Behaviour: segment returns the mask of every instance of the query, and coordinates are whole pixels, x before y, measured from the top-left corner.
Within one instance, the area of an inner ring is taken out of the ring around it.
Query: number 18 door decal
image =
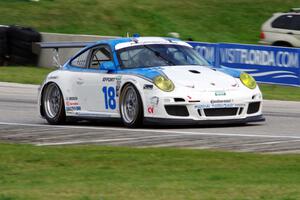
[[[116,94],[115,89],[114,87],[110,87],[104,86],[102,89],[103,95],[104,93],[105,109],[110,109],[112,110],[116,109]]]

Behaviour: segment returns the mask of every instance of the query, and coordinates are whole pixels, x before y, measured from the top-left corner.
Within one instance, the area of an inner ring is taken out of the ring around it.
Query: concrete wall
[[[116,38],[118,37],[110,36],[106,36],[86,35],[66,34],[52,33],[45,33],[41,32],[42,38],[42,42],[87,42],[108,39]],[[52,67],[54,66],[53,57],[53,50],[51,49],[42,49],[40,53],[39,59],[38,66],[47,67]],[[59,57],[61,64],[65,63],[72,55],[80,50],[80,48],[75,49],[67,48],[65,49],[60,49],[59,52]]]

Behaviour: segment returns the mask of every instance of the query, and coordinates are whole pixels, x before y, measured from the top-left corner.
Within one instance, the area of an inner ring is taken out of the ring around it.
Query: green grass
[[[293,200],[300,199],[300,157],[296,155],[264,155],[241,153],[218,152],[197,150],[169,149],[143,149],[93,146],[43,147],[36,147],[25,145],[0,144],[0,199],[23,200],[69,199],[88,200],[92,199],[99,200],[120,199],[141,200],[153,199],[162,200],[192,199],[245,200]]]
[[[143,35],[165,36],[169,32],[179,32],[184,40],[190,36],[195,40],[213,42],[226,42],[257,43],[261,24],[275,12],[283,12],[289,10],[290,8],[299,6],[298,0],[278,0],[190,0],[186,1],[178,0],[163,1],[159,0],[65,0],[41,0],[38,2],[31,2],[28,0],[0,0],[0,24],[17,24],[35,27],[40,31],[68,33],[94,34],[101,35],[117,35],[124,36],[126,32],[134,33],[137,32]]]
[[[10,66],[6,67],[0,66],[0,81],[5,82],[12,82],[30,84],[41,84],[46,76],[49,72],[53,71],[53,68],[49,68],[33,67]]]
[[[300,87],[296,87],[282,86],[276,85],[260,84],[260,88],[263,94],[264,99],[279,100],[300,101]]]

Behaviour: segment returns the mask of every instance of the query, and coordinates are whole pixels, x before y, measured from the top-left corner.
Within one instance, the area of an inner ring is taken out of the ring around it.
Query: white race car
[[[100,41],[83,49],[63,65],[61,69],[51,72],[46,78],[39,91],[39,104],[40,114],[51,124],[62,124],[69,118],[87,119],[120,118],[126,127],[137,127],[147,122],[171,124],[210,123],[245,123],[265,120],[262,114],[262,94],[254,79],[246,73],[226,68],[217,68],[210,65],[187,43],[177,39],[154,37],[134,37]]]

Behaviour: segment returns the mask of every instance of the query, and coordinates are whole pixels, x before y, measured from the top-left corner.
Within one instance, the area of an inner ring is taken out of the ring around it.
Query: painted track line
[[[143,129],[130,129],[124,128],[104,127],[97,127],[91,126],[93,127],[85,126],[76,126],[72,125],[68,126],[64,125],[59,126],[59,125],[34,124],[26,123],[16,123],[4,122],[0,122],[0,125],[22,126],[33,127],[47,127],[51,128],[70,129],[76,129],[97,130],[117,131],[134,132],[138,132],[157,133],[178,134],[178,136],[181,135],[194,135],[213,136],[234,137],[243,137],[264,138],[273,138],[294,139],[300,139],[300,136],[282,135],[266,135],[262,134],[258,135],[252,134],[243,134],[223,133],[218,133],[198,132],[177,131],[169,130],[163,130]]]
[[[162,136],[153,136],[139,137],[135,138],[131,137],[127,138],[111,138],[107,139],[89,140],[78,140],[63,142],[55,142],[39,143],[35,143],[35,145],[40,146],[46,146],[63,145],[80,144],[89,143],[93,143],[110,142],[127,141],[139,140],[148,139],[156,138],[171,137],[176,137],[179,135],[164,135]]]

